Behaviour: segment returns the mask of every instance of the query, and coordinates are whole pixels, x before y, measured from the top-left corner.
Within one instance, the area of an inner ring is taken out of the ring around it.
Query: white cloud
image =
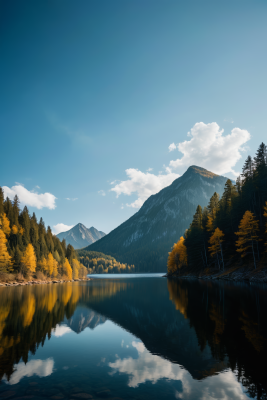
[[[207,169],[218,174],[225,174],[231,172],[236,176],[238,174],[233,168],[241,157],[241,152],[245,150],[243,146],[251,137],[249,131],[238,128],[232,129],[230,134],[223,136],[224,129],[220,129],[218,124],[214,122],[207,124],[201,122],[194,124],[194,126],[188,134],[191,139],[177,144],[177,149],[184,155],[179,159],[170,161],[169,166],[173,169],[189,167],[191,165],[196,165]],[[168,147],[170,148],[173,144]]]
[[[153,171],[153,168],[148,168],[147,171],[149,172]]]
[[[138,355],[137,360],[130,357],[122,359],[118,357],[114,363],[109,363],[109,367],[113,369],[111,375],[117,372],[128,374],[129,376],[128,386],[135,388],[148,381],[154,384],[161,379],[174,380],[182,382],[182,392],[175,391],[173,396],[187,400],[192,400],[196,399],[205,400],[219,399],[224,400],[247,400],[250,398],[243,392],[241,383],[238,382],[236,377],[231,370],[227,370],[216,375],[211,376],[201,381],[194,380],[188,371],[179,365],[171,362],[156,355],[151,354],[145,347],[143,343],[133,341],[132,346],[136,348]]]
[[[78,200],[78,198],[65,198],[69,201],[74,201]]]
[[[36,375],[39,377],[46,377],[52,374],[54,366],[54,360],[51,358],[49,358],[45,360],[36,359],[38,360],[33,360],[29,361],[25,366],[25,362],[21,362],[18,364],[14,365],[15,372],[11,375],[9,382],[5,382],[11,385],[13,385],[19,383],[22,378],[25,377],[30,377],[34,375]]]
[[[104,190],[101,190],[97,192],[99,193],[99,194],[103,196],[106,196],[106,194]]]
[[[69,326],[63,325],[59,325],[57,324],[55,328],[52,331],[52,335],[56,337],[61,337],[66,334],[72,332],[71,328],[67,327]]]
[[[115,185],[111,190],[115,192],[118,198],[122,193],[129,196],[135,193],[138,195],[138,199],[131,203],[126,205],[129,207],[140,208],[146,199],[152,195],[158,192],[165,187],[170,185],[173,181],[179,177],[180,175],[170,171],[166,174],[159,173],[159,175],[155,175],[148,172],[144,173],[137,169],[131,168],[126,170],[126,174],[129,179],[121,182]]]
[[[57,199],[53,194],[49,193],[39,194],[36,192],[27,190],[23,185],[19,184],[16,185],[10,188],[6,186],[3,186],[3,187],[5,198],[8,196],[12,200],[16,194],[18,196],[21,203],[27,206],[36,207],[37,209],[41,209],[45,207],[51,209],[55,209],[56,207],[55,200]]]
[[[175,144],[176,143],[171,143],[173,144],[170,144],[168,148],[170,152],[176,149],[177,148]]]
[[[57,235],[58,234],[62,232],[65,232],[71,229],[74,225],[69,226],[62,223],[58,223],[58,224],[53,226],[53,233]]]

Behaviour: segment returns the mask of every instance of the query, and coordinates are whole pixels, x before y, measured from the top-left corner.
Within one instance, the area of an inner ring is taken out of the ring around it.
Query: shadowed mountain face
[[[137,213],[103,238],[97,242],[89,246],[87,250],[102,252],[114,256],[118,261],[130,264],[135,264],[137,272],[166,271],[167,256],[173,245],[184,233],[189,226],[198,205],[207,206],[211,196],[216,192],[220,195],[222,195],[227,178],[216,175],[200,167],[192,166],[181,177],[177,179],[170,185],[148,199]]]
[[[71,244],[74,248],[75,249],[80,249],[89,245],[95,242],[105,236],[105,233],[97,230],[96,228],[92,227],[90,229],[86,228],[83,224],[80,223],[78,224],[68,231],[59,233],[57,237],[61,240],[65,239],[67,244]]]

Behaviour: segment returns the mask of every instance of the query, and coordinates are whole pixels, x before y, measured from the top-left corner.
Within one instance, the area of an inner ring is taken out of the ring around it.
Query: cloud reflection
[[[122,359],[118,358],[114,363],[109,363],[109,367],[113,369],[112,373],[119,372],[129,374],[129,379],[128,386],[134,388],[145,382],[149,381],[155,384],[158,380],[163,379],[181,381],[183,389],[182,392],[174,391],[175,398],[189,400],[198,399],[209,400],[213,399],[228,400],[244,400],[250,398],[242,391],[242,385],[237,381],[236,377],[230,369],[217,375],[211,376],[201,381],[194,380],[188,371],[184,369],[180,366],[158,356],[152,354],[147,350],[142,342],[137,342],[133,341],[132,346],[138,351],[138,358],[134,359],[131,357]]]
[[[71,328],[68,327],[64,325],[56,325],[56,328],[53,329],[52,334],[53,336],[60,337],[72,331]]]
[[[52,374],[54,367],[54,362],[53,358],[49,358],[45,360],[36,359],[38,360],[33,360],[29,361],[26,365],[23,361],[18,364],[14,365],[15,371],[12,375],[8,383],[12,385],[19,383],[22,378],[26,377],[30,377],[34,375],[36,375],[39,377],[46,377]]]

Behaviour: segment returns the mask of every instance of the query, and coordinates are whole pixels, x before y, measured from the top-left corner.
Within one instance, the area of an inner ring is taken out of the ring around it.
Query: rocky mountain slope
[[[196,210],[197,205],[206,206],[215,191],[222,195],[227,178],[213,173],[197,166],[191,166],[182,176],[177,179],[169,186],[163,189],[158,193],[149,197],[138,212],[129,219],[100,240],[85,249],[92,251],[99,251],[113,256],[121,262],[125,262],[136,266],[136,271],[142,272],[159,271],[161,272],[166,271],[166,265],[168,254],[174,244],[190,225],[193,216]]]
[[[59,233],[57,237],[61,240],[65,239],[67,244],[71,244],[74,248],[75,249],[80,249],[89,245],[95,242],[105,236],[105,233],[97,230],[96,228],[92,227],[90,229],[86,228],[83,224],[80,223],[78,224],[68,231]]]

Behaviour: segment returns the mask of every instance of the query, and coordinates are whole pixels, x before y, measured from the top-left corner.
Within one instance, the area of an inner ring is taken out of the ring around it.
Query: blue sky
[[[51,227],[61,224],[72,226],[79,222],[107,233],[135,213],[147,197],[169,184],[192,164],[197,164],[217,173],[234,178],[241,169],[247,154],[253,155],[261,141],[266,141],[267,2],[255,0],[193,1],[134,1],[44,0],[0,1],[0,49],[1,53],[0,76],[0,125],[1,137],[0,184],[10,196],[19,193],[29,207]]]

